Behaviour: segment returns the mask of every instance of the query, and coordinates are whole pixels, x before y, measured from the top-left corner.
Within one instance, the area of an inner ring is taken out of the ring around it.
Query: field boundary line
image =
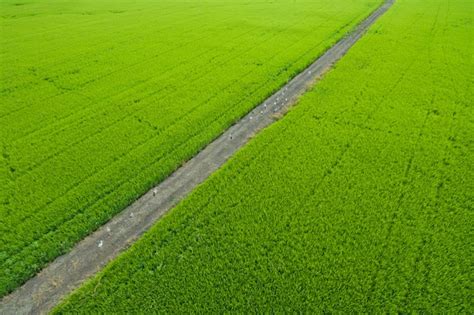
[[[0,300],[0,314],[46,314],[63,298],[89,278],[99,271],[109,262],[130,246],[134,242],[168,211],[174,207],[195,188],[219,168],[257,133],[271,124],[279,117],[285,114],[290,107],[308,90],[339,60],[346,54],[349,50],[366,32],[371,25],[392,6],[395,0],[385,0],[381,5],[308,67],[297,75],[278,91],[264,101],[223,133],[161,183],[149,191],[97,230],[76,244],[70,252],[57,258],[39,273],[13,292]]]

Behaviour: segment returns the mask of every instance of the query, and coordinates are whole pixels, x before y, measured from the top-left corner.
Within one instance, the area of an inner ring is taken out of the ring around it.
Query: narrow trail
[[[391,7],[395,0],[387,0],[351,32],[333,46],[312,64],[278,91],[254,109],[161,183],[145,194],[115,217],[96,231],[78,243],[69,253],[59,257],[14,292],[0,300],[0,314],[46,314],[63,298],[87,279],[99,271],[110,261],[135,241],[169,210],[185,197],[198,185],[224,164],[233,154],[247,143],[252,136],[275,121],[275,117],[284,115],[288,108],[334,65],[363,35],[372,24]]]

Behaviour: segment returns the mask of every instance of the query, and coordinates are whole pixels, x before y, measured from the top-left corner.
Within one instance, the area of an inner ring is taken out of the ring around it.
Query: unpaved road
[[[379,17],[389,9],[395,0],[388,0],[367,18],[351,33],[337,43],[316,61],[277,92],[235,124],[188,162],[155,188],[148,192],[95,232],[81,241],[67,254],[59,257],[37,275],[15,291],[0,301],[0,314],[43,314],[48,312],[64,297],[85,280],[95,274],[153,225],[160,217],[184,198],[197,186],[220,167],[257,132],[271,124],[277,115],[283,115],[292,104],[348,51],[375,21]]]

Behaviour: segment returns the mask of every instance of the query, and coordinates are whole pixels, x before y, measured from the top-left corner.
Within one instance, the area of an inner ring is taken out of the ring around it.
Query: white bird
[[[100,249],[103,245],[103,241],[101,239],[98,244],[98,246]]]

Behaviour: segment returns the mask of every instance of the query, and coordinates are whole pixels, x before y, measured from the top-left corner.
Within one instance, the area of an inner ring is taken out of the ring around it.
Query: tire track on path
[[[265,101],[250,112],[160,184],[145,194],[98,230],[81,241],[67,254],[59,257],[38,274],[12,293],[2,298],[0,302],[0,314],[43,314],[48,312],[63,298],[87,279],[102,269],[105,265],[133,243],[170,209],[187,196],[190,192],[224,164],[231,156],[248,142],[255,134],[275,121],[275,115],[282,115],[318,80],[360,39],[372,24],[392,6],[395,0],[387,0],[374,11],[351,32],[335,44],[313,63]]]

